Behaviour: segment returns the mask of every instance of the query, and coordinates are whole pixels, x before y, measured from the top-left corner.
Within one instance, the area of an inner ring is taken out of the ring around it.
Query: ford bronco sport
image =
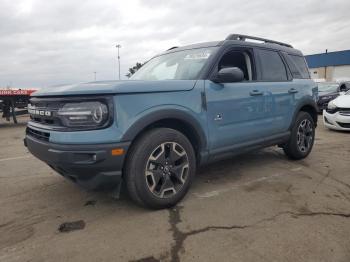
[[[261,38],[235,34],[227,37],[224,41],[204,43],[172,48],[150,60],[127,81],[104,81],[42,89],[32,95],[28,108],[31,118],[26,129],[25,144],[33,155],[45,162],[61,175],[86,188],[93,189],[109,184],[120,189],[122,181],[132,199],[141,205],[151,208],[165,208],[174,205],[184,197],[192,182],[198,166],[240,153],[268,146],[279,145],[290,159],[301,159],[306,157],[313,148],[317,118],[317,86],[309,77],[308,68],[302,53],[288,44]]]

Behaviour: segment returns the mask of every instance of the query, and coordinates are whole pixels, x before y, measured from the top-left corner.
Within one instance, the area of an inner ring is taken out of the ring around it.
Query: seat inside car
[[[244,80],[247,81],[251,81],[252,79],[252,69],[250,55],[245,52],[237,51],[233,51],[224,55],[219,63],[219,70],[223,68],[232,67],[237,67],[241,69],[244,75]]]

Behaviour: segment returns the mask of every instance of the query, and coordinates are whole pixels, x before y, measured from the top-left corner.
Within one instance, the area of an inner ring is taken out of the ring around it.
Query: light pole
[[[94,81],[96,81],[96,76],[97,72],[95,70],[94,75]]]
[[[116,46],[118,54],[118,71],[119,81],[120,79],[120,59],[119,50],[121,47],[120,43],[119,45],[118,43]]]

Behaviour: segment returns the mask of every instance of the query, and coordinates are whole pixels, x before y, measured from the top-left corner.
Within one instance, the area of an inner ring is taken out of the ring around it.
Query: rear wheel
[[[195,154],[192,146],[185,135],[175,130],[167,128],[158,128],[147,132],[138,139],[133,146],[128,156],[125,170],[126,182],[129,194],[133,200],[144,206],[157,209],[170,207],[176,204],[184,197],[188,190],[194,177],[196,166]]]
[[[292,159],[296,159],[296,160],[304,158],[311,152],[314,143],[315,133],[315,125],[313,119],[309,113],[301,111],[298,115],[291,131],[291,135],[289,141],[284,145],[283,149],[286,155]]]

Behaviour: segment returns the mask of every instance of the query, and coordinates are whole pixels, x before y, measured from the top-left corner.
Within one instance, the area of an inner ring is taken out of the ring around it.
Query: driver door
[[[216,83],[210,80],[205,80],[205,88],[207,100],[207,111],[210,141],[210,148],[212,153],[218,153],[222,151],[228,151],[241,145],[249,144],[253,144],[264,137],[269,135],[271,124],[273,120],[272,109],[272,98],[268,91],[264,86],[255,81],[256,75],[254,54],[251,49],[238,48],[240,49],[231,49],[225,53],[223,55],[216,66],[214,75],[222,68],[227,67],[238,67],[244,72],[244,79],[242,82],[228,83]]]

